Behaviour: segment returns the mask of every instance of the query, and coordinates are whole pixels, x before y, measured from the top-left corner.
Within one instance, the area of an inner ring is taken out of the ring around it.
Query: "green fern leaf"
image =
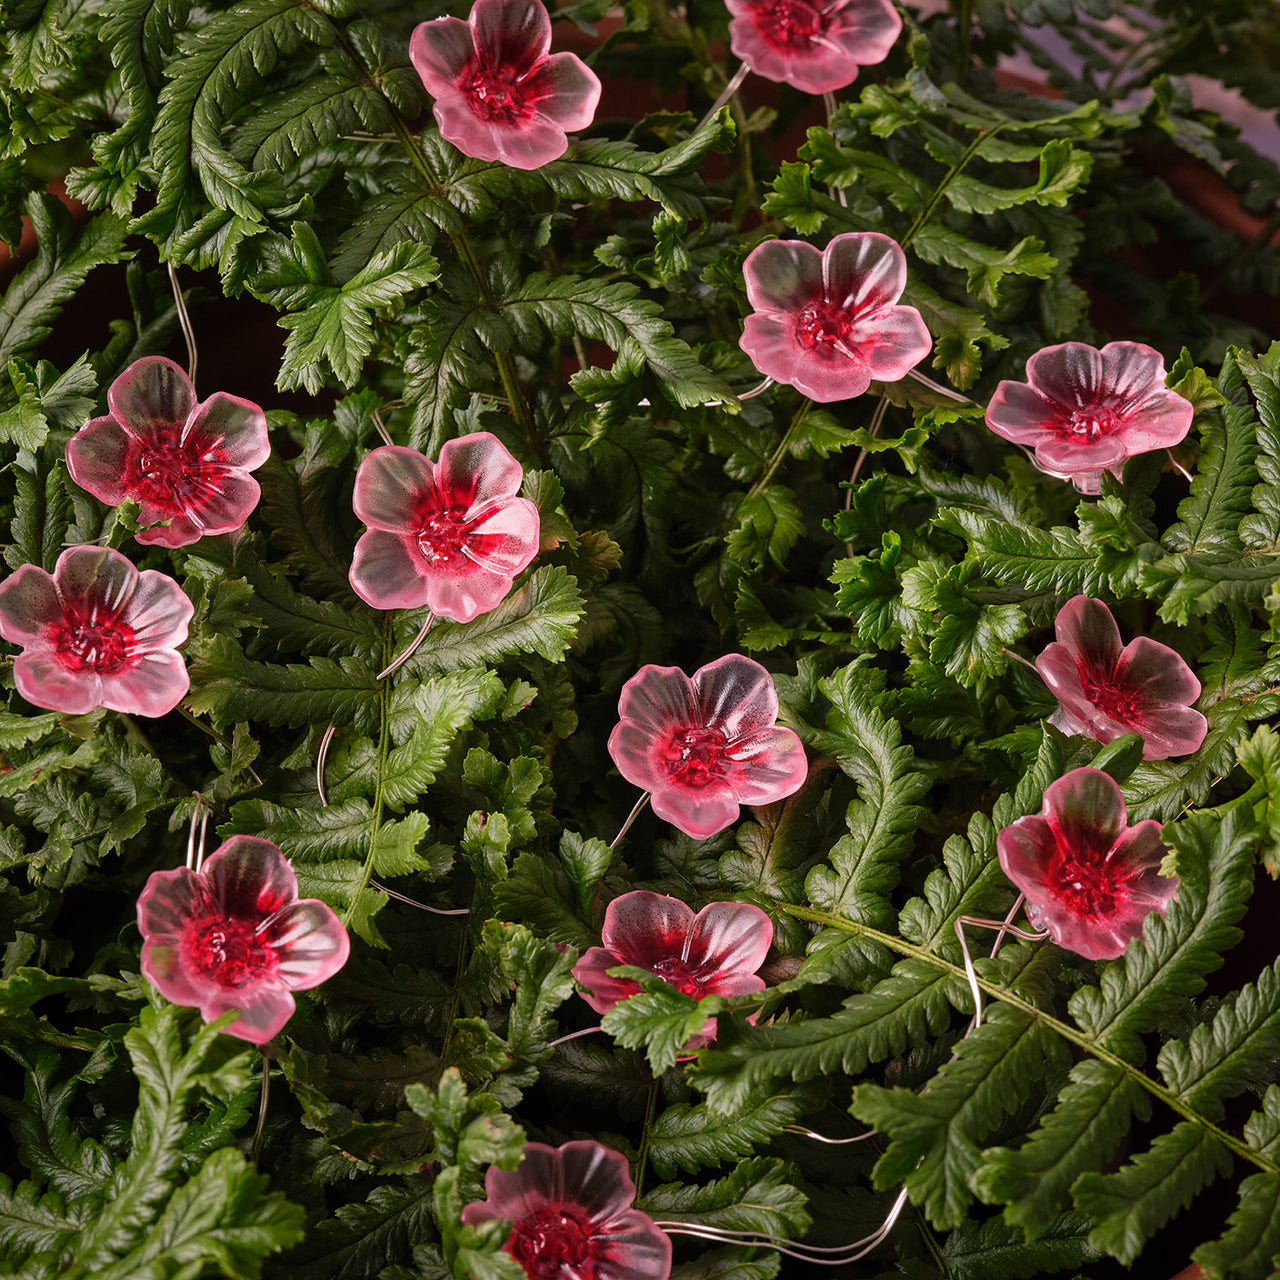
[[[1256,357],[1242,351],[1235,359],[1257,402],[1258,421],[1256,431],[1257,448],[1254,461],[1260,480],[1251,493],[1252,512],[1241,521],[1239,532],[1244,547],[1250,551],[1280,551],[1280,343],[1274,343],[1266,354]]]
[[[1184,1122],[1156,1139],[1152,1146],[1112,1174],[1086,1173],[1077,1181],[1074,1192],[1077,1205],[1098,1223],[1090,1235],[1090,1241],[1129,1266],[1138,1258],[1152,1234],[1167,1222],[1213,1179],[1230,1173],[1233,1159],[1225,1147],[1202,1126]]]
[[[880,1190],[902,1183],[937,1228],[949,1229],[962,1224],[973,1195],[970,1182],[981,1161],[983,1142],[996,1130],[1005,1115],[1017,1109],[1045,1075],[1065,1068],[1070,1057],[1059,1035],[1028,1014],[1007,1004],[990,1008],[982,1024],[957,1044],[953,1058],[933,1077],[922,1095],[900,1087],[889,1089],[867,1083],[855,1087],[850,1112],[890,1137],[889,1147],[876,1165],[875,1182]]]
[[[793,1171],[782,1161],[768,1157],[742,1160],[730,1176],[698,1186],[669,1184],[657,1187],[637,1200],[636,1207],[653,1218],[672,1219],[734,1231],[752,1231],[787,1239],[802,1237],[811,1224],[804,1195],[794,1183]]]
[[[1029,235],[1005,251],[984,245],[946,227],[931,223],[921,228],[911,243],[915,252],[924,262],[945,264],[966,271],[968,291],[992,308],[998,305],[1001,282],[1008,276],[1022,276],[1047,280],[1057,266],[1057,259],[1045,251],[1044,241]]]
[[[1055,1219],[1034,1242],[1025,1242],[1020,1233],[994,1217],[978,1226],[961,1227],[949,1235],[943,1248],[943,1255],[954,1280],[1034,1280],[1057,1271],[1078,1268],[1100,1256],[1100,1251],[1090,1245],[1087,1238],[1091,1223],[1085,1215],[1072,1212]]]
[[[985,1152],[972,1177],[975,1190],[986,1203],[1005,1204],[1004,1218],[1010,1225],[1023,1228],[1028,1241],[1043,1233],[1069,1200],[1071,1187],[1081,1174],[1101,1168],[1115,1150],[1133,1119],[1145,1120],[1150,1114],[1150,1096],[1135,1079],[1110,1063],[1092,1059],[1076,1064],[1056,1103],[1018,1150],[995,1147]]]
[[[340,280],[351,278],[369,261],[404,240],[428,246],[434,242],[443,215],[440,205],[453,210],[435,189],[426,185],[421,175],[408,164],[402,162],[381,166],[372,174],[377,193],[363,205],[357,217],[342,235],[332,266],[335,277]]]
[[[1229,1218],[1228,1229],[1219,1240],[1202,1245],[1193,1252],[1192,1258],[1210,1279],[1230,1277],[1234,1280],[1261,1280],[1274,1275],[1280,1267],[1280,1174],[1258,1173],[1244,1180],[1239,1186],[1237,1207]]]
[[[0,307],[0,368],[7,368],[11,357],[36,348],[50,335],[55,320],[94,267],[121,261],[133,255],[124,250],[126,227],[123,220],[112,213],[99,214],[77,231],[67,210],[55,197],[42,193],[32,193],[25,206],[36,237],[37,251],[35,258],[24,267],[8,287]]]
[[[826,732],[813,735],[813,746],[836,759],[842,770],[858,784],[858,798],[850,802],[845,815],[849,832],[830,850],[830,867],[815,867],[804,883],[808,900],[816,907],[883,930],[892,930],[895,917],[887,896],[898,882],[898,863],[906,856],[925,811],[917,802],[928,789],[928,780],[915,769],[912,748],[900,744],[901,730],[897,722],[884,716],[858,680],[857,669],[851,666],[819,683],[831,703]]]

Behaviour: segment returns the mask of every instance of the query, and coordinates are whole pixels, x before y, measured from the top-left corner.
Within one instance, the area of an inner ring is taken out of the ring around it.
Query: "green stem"
[[[771,480],[781,465],[798,430],[813,405],[813,400],[806,399],[792,419],[781,441],[771,457],[762,476],[755,482],[744,499],[744,503],[758,497]]]
[[[960,88],[964,88],[970,67],[971,57],[972,23],[972,0],[959,0],[957,8],[958,46],[956,76],[956,83]]]
[[[1005,988],[975,974],[979,986],[988,996],[1018,1009],[1030,1018],[1038,1021],[1084,1052],[1116,1068],[1188,1121],[1210,1134],[1232,1153],[1267,1173],[1280,1174],[1280,1162],[1270,1161],[1258,1152],[1212,1123],[1169,1090],[1080,1030],[1054,1017]],[[898,937],[834,914],[777,900],[776,909],[794,918],[837,929],[855,936],[868,938],[899,954],[920,960],[968,982],[968,976],[963,966],[946,961],[931,951]]]
[[[384,809],[385,774],[390,747],[390,705],[392,681],[382,679],[378,685],[380,730],[375,767],[375,786],[368,849],[364,862],[360,884],[343,914],[342,923],[347,927],[355,912],[359,897],[368,886],[373,872],[374,857]],[[382,666],[388,666],[393,659],[395,647],[394,610],[388,610],[382,617]]]
[[[537,448],[533,416],[519,381],[514,361],[510,353],[494,351],[493,356],[498,374],[515,420],[529,442]],[[441,197],[447,198],[448,194],[432,170],[404,120],[397,115],[393,115],[393,126],[414,167],[436,190]],[[459,230],[450,237],[460,259],[464,262],[474,279],[486,306],[492,311],[497,309],[488,287],[488,280],[479,259],[463,231]]]
[[[918,232],[926,225],[933,215],[949,185],[961,174],[977,153],[983,142],[988,138],[996,136],[1004,126],[997,124],[988,129],[981,130],[962,156],[944,177],[932,195],[928,204],[917,217],[900,242],[901,247],[905,249]]]
[[[650,1142],[651,1130],[655,1116],[660,1087],[660,1081],[654,1077],[649,1086],[646,1109],[640,1146],[635,1166],[634,1179],[637,1201],[642,1193]]]

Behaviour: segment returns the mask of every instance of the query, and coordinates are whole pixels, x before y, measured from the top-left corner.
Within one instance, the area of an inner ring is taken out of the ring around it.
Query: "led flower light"
[[[186,641],[194,606],[173,579],[154,570],[138,571],[125,556],[114,550],[90,545],[67,548],[59,557],[52,575],[36,565],[23,565],[0,585],[0,636],[24,648],[14,661],[15,682],[21,695],[31,704],[75,716],[103,708],[155,718],[171,711],[189,690],[189,677],[177,647]]]
[[[509,593],[513,580],[538,554],[540,524],[536,505],[518,495],[523,478],[523,468],[494,435],[481,431],[445,443],[435,464],[414,449],[388,445],[373,450],[358,467],[353,498],[355,512],[369,529],[357,542],[349,577],[353,588],[366,603],[380,609],[429,607],[433,615],[464,623],[494,608]]]
[[[759,805],[781,800],[801,788],[808,771],[803,746],[794,731],[777,725],[778,700],[771,677],[761,665],[742,655],[730,654],[703,667],[691,679],[678,668],[646,665],[624,685],[619,702],[620,721],[611,734],[607,748],[623,777],[651,794],[653,812],[695,839],[705,839],[736,821],[742,804]]]
[[[513,1229],[504,1249],[521,1264],[530,1280],[665,1280],[670,1275],[672,1248],[670,1239],[648,1216],[632,1207],[636,1193],[625,1157],[596,1141],[571,1141],[557,1148],[537,1142],[526,1143],[522,1163],[512,1172],[491,1165],[485,1174],[486,1199],[466,1205],[461,1216],[466,1226],[495,1220],[511,1220]]]
[[[1098,349],[1076,341],[1043,348],[1026,362],[1027,382],[1000,381],[986,411],[986,423],[993,432],[1015,443],[1034,449],[1036,465],[1052,477],[1071,481],[1082,494],[1098,494],[1104,469],[1120,479],[1126,458],[1175,445],[1185,438],[1195,413],[1192,403],[1165,386],[1166,371],[1160,353],[1142,343],[1118,340]]]
[[[1207,737],[1207,718],[1190,706],[1200,696],[1201,684],[1175,650],[1142,636],[1121,647],[1119,629],[1108,607],[1100,601],[1077,594],[1062,607],[1055,622],[1057,640],[1046,646],[1034,665],[1061,705],[1049,721],[1067,734],[1084,734],[1104,744],[1133,731],[1144,735],[1143,759],[1163,759],[1195,752]]]
[[[1007,876],[1026,896],[1028,918],[1035,927],[1046,929],[1055,943],[1092,960],[1111,959],[1122,954],[1131,940],[1140,936],[1144,919],[1154,910],[1163,915],[1177,888],[1177,880],[1159,875],[1159,868],[1167,849],[1160,841],[1160,823],[1150,819],[1128,827],[1125,805],[1118,785],[1103,771],[1081,767],[1054,782],[1045,790],[1041,815],[1025,816],[1000,832],[997,839],[998,859]]]
[[[350,953],[347,933],[332,910],[319,900],[299,899],[296,874],[278,846],[264,839],[236,835],[219,847],[197,872],[185,867],[152,873],[137,903],[137,924],[144,938],[141,965],[143,974],[170,1002],[199,1008],[206,1023],[233,1009],[238,1015],[226,1032],[256,1044],[264,1044],[280,1032],[296,1008],[292,992],[316,987],[342,969]]]
[[[896,242],[883,234],[854,232],[837,235],[822,252],[801,240],[764,241],[743,263],[747,295],[754,312],[746,317],[740,344],[760,372],[824,404],[865,394],[872,381],[891,382],[902,378],[931,351],[932,339],[917,308],[896,304],[907,282],[906,256]]]
[[[145,357],[132,363],[108,389],[109,416],[92,419],[66,443],[66,462],[72,478],[84,489],[111,506],[132,498],[140,504],[139,523],[145,525],[168,520],[169,525],[139,531],[137,541],[173,548],[188,545],[206,535],[230,532],[242,526],[259,501],[261,488],[249,472],[265,463],[271,451],[263,409],[245,399],[220,392],[197,404],[192,383],[179,365],[163,357]]]
[[[447,16],[420,24],[410,37],[410,59],[435,102],[433,111],[442,136],[469,157],[533,170],[565,154],[568,133],[584,129],[592,122],[602,88],[595,74],[574,53],[549,54],[552,27],[545,6],[536,0],[475,0],[467,21]]]
[[[696,913],[681,900],[649,891],[636,889],[613,900],[607,908],[602,933],[603,946],[588,949],[573,968],[573,976],[586,989],[582,996],[601,1015],[642,989],[634,980],[610,977],[607,970],[624,964],[646,969],[684,993],[699,999],[707,995],[735,996],[763,991],[766,983],[756,974],[772,944],[773,926],[766,912],[750,904],[715,901]],[[684,1048],[695,1050],[713,1042],[717,1020],[712,1017]]]
[[[887,57],[902,29],[902,21],[890,0],[725,0],[731,16],[729,30],[731,51],[757,75],[816,95],[845,87],[855,80],[861,66],[877,64]]]

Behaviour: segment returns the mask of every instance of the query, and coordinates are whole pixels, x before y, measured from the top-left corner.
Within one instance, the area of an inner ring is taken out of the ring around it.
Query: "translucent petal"
[[[65,610],[72,607],[89,622],[95,623],[121,616],[138,585],[139,573],[124,555],[109,548],[90,546],[74,546],[62,552],[55,566],[53,580]]]
[[[245,919],[267,919],[297,901],[297,879],[292,867],[277,845],[265,839],[244,835],[231,837],[206,859],[202,873],[207,881],[212,900],[228,914]]]
[[[659,755],[660,744],[656,743],[653,732],[647,727],[629,720],[621,720],[613,730],[607,744],[608,753],[624,779],[645,792],[668,784],[668,770]]]
[[[489,432],[475,432],[446,442],[441,448],[434,472],[434,484],[444,506],[467,512],[500,499],[512,498],[518,495],[523,479],[523,467],[495,435]]]
[[[789,314],[798,312],[821,295],[823,270],[822,253],[813,246],[798,240],[769,240],[759,245],[746,257],[743,267],[747,298],[755,311],[774,311]]]
[[[462,549],[468,560],[475,565],[507,579],[508,589],[512,579],[526,568],[538,554],[540,534],[540,521],[537,507],[527,499],[517,497],[495,501],[475,512],[466,525]]]
[[[876,65],[888,56],[902,31],[902,20],[893,4],[888,0],[850,0],[839,5],[831,15],[827,40],[863,66]]]
[[[180,428],[190,417],[196,402],[194,389],[185,372],[173,361],[161,356],[149,356],[135,361],[112,384],[108,391],[108,404],[112,415],[132,434],[151,431],[163,424],[175,424]]]
[[[1194,416],[1194,406],[1187,400],[1173,391],[1161,388],[1146,399],[1131,413],[1123,429],[1123,439],[1130,455],[1171,447],[1184,439],[1190,429]]]
[[[601,1254],[596,1263],[593,1280],[667,1280],[671,1270],[672,1242],[669,1234],[654,1225],[653,1221],[638,1210],[629,1210],[611,1223],[598,1237]]]
[[[175,649],[187,640],[189,624],[194,612],[194,605],[173,579],[155,570],[144,570],[138,577],[137,586],[123,617],[134,632],[136,649]]]
[[[181,655],[169,648],[145,653],[130,667],[98,676],[100,705],[112,710],[145,717],[158,717],[172,711],[189,691],[190,679]]]
[[[906,254],[890,236],[872,232],[839,234],[831,240],[822,254],[823,290],[825,298],[838,309],[852,315],[866,315],[896,303],[907,283]]]
[[[796,386],[811,355],[801,347],[796,338],[794,317],[764,312],[754,312],[745,317],[743,332],[739,340],[740,347],[750,358],[760,373],[783,385]]]
[[[365,602],[378,609],[404,608],[413,609],[428,602],[429,584],[425,563],[413,540],[374,528],[361,536],[356,543],[349,578],[353,589]]]
[[[1015,443],[1034,447],[1042,438],[1050,438],[1063,428],[1064,418],[1060,409],[1027,384],[1006,380],[998,383],[985,412],[986,426],[995,433]]]
[[[711,783],[698,789],[676,785],[655,788],[652,793],[651,806],[655,814],[694,839],[706,839],[722,830],[737,820],[740,812],[739,800],[725,783]]]
[[[738,740],[731,747],[728,754],[733,763],[727,778],[728,785],[740,803],[751,805],[769,804],[785,798],[798,790],[807,778],[808,764],[803,745],[793,731],[782,726],[770,726]]]
[[[675,733],[700,723],[698,705],[692,682],[681,669],[650,664],[643,667],[625,683],[621,692],[618,711],[620,719],[633,722],[634,726],[655,741],[664,741]]]
[[[593,121],[602,91],[601,82],[592,70],[575,54],[564,52],[550,55],[541,69],[546,82],[547,96],[538,99],[538,112],[568,134],[588,128]]]
[[[1027,382],[1045,397],[1069,410],[1097,407],[1103,401],[1105,383],[1104,362],[1100,350],[1080,342],[1068,342],[1044,348],[1030,357],[1026,365]]]
[[[262,932],[262,938],[276,949],[280,957],[278,976],[293,990],[309,989],[321,984],[342,969],[348,959],[350,943],[347,932],[333,911],[322,901],[309,899],[295,902],[276,915]]]
[[[561,1195],[583,1215],[585,1221],[598,1229],[614,1221],[631,1207],[636,1193],[626,1159],[621,1154],[593,1141],[574,1141],[563,1144],[559,1149]]]
[[[127,457],[133,439],[112,416],[92,419],[67,442],[65,456],[70,477],[82,488],[103,502],[113,506],[118,505],[130,496],[124,482]]]
[[[1055,635],[1077,664],[1083,663],[1093,670],[1114,670],[1122,655],[1120,632],[1110,609],[1101,601],[1080,594],[1073,597],[1062,606],[1055,620]]]
[[[29,702],[36,706],[70,715],[85,714],[102,706],[101,678],[92,670],[68,671],[49,650],[31,649],[19,654],[14,660],[14,676],[18,692]]]
[[[1126,826],[1126,811],[1119,787],[1110,776],[1098,769],[1080,767],[1055,781],[1044,792],[1043,813],[1063,846],[1104,857]]]
[[[474,0],[468,21],[473,33],[474,45],[483,65],[491,67],[530,68],[546,57],[551,44],[551,22],[545,7],[534,0]]]
[[[762,665],[741,654],[729,654],[706,665],[696,672],[691,682],[698,712],[698,724],[719,729],[728,739],[735,739],[774,724],[778,713],[778,700],[772,677]]]
[[[1099,353],[1102,365],[1101,382],[1109,395],[1120,401],[1139,402],[1159,390],[1164,390],[1166,372],[1160,352],[1147,345],[1131,341],[1117,341],[1105,345]],[[1184,402],[1191,409],[1190,401]]]
[[[695,915],[691,908],[679,899],[645,890],[635,890],[613,899],[606,910],[602,931],[603,948],[619,959],[615,962],[650,968],[660,960],[683,956]]]
[[[42,643],[46,629],[63,621],[63,611],[51,575],[38,566],[29,564],[20,567],[0,585],[0,635],[9,642],[25,646]]]
[[[853,338],[867,362],[871,380],[882,382],[898,381],[930,354],[933,345],[932,338],[919,311],[911,306],[893,306],[885,308],[862,321],[855,327]]]
[[[700,981],[713,978],[718,981],[731,976],[754,975],[763,963],[772,943],[773,927],[769,916],[759,908],[746,903],[714,902],[705,907],[698,913],[689,929],[685,957],[690,967],[696,969]]]
[[[434,97],[453,92],[457,81],[475,61],[475,49],[471,29],[465,21],[456,17],[441,17],[418,25],[411,35],[409,49],[410,59],[429,93]]]
[[[231,532],[242,527],[258,503],[262,493],[258,482],[244,471],[205,464],[201,471],[199,482],[184,500],[182,513],[175,515],[143,498],[140,502],[139,523],[145,524],[168,519],[170,523],[137,533],[136,538],[140,544],[173,547],[190,545],[202,537]]]
[[[200,457],[227,466],[252,470],[262,465],[271,454],[265,414],[259,405],[242,398],[218,391],[200,404],[184,435],[184,442],[193,438],[200,442]]]
[[[606,1013],[622,1001],[642,989],[634,981],[609,976],[608,970],[629,962],[621,959],[603,947],[592,947],[587,950],[572,968],[573,977],[585,989],[581,994],[592,1009],[601,1014]]]
[[[819,403],[829,403],[856,398],[866,393],[870,386],[872,375],[866,356],[861,348],[853,348],[850,352],[833,355],[822,354],[819,349],[804,353],[796,365],[790,385]]]
[[[434,495],[434,465],[420,452],[400,446],[384,446],[372,450],[358,466],[353,494],[353,507],[356,515],[371,529],[400,533],[418,530],[418,510]]]
[[[1123,464],[1128,454],[1122,437],[1119,433],[1088,438],[1063,434],[1041,440],[1035,447],[1036,460],[1046,470],[1071,476],[1079,472],[1096,472]]]
[[[290,991],[282,987],[266,983],[247,987],[239,991],[230,992],[213,984],[200,1008],[204,1021],[212,1021],[231,1010],[237,1011],[239,1016],[226,1029],[226,1033],[259,1045],[265,1044],[282,1031],[296,1009],[296,1003]]]

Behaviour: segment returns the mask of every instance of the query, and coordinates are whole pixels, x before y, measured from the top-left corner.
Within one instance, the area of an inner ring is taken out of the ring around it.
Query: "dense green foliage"
[[[1104,0],[984,2],[925,18],[908,6],[900,45],[823,113],[820,102],[754,79],[699,131],[696,120],[727,81],[722,2],[554,5],[556,48],[577,44],[614,90],[567,156],[531,173],[466,158],[441,139],[405,50],[415,23],[466,6],[341,0],[13,0],[0,25],[0,238],[17,247],[0,310],[0,518],[9,570],[98,538],[177,578],[196,604],[184,710],[157,721],[33,712],[0,673],[0,1050],[0,1106],[16,1140],[0,1162],[0,1273],[19,1277],[520,1280],[498,1229],[460,1225],[490,1163],[514,1164],[523,1141],[596,1137],[626,1153],[649,1214],[838,1245],[872,1231],[903,1184],[911,1205],[877,1258],[880,1273],[922,1280],[1116,1273],[1103,1255],[1171,1276],[1193,1256],[1210,1276],[1258,1280],[1280,1269],[1280,973],[1273,959],[1279,845],[1280,561],[1280,346],[1242,317],[1238,294],[1280,295],[1280,170],[1192,100],[1180,73],[1199,69],[1272,111],[1280,104],[1280,59],[1271,0]],[[256,1054],[157,997],[140,978],[134,904],[150,872],[179,864],[197,795],[212,807],[214,830],[271,838],[354,932],[352,958],[270,1046],[274,1086],[259,1168],[248,1161],[259,1082]],[[502,606],[464,626],[443,621],[393,678],[376,677],[420,620],[371,610],[350,591],[352,475],[382,429],[427,453],[465,431],[494,431],[521,461],[542,519],[542,553]],[[115,516],[69,481],[62,450],[132,359],[183,350],[166,267],[187,291],[203,363],[267,314],[216,389],[265,400],[274,449],[247,529],[171,552],[134,543],[127,511]],[[635,799],[604,753],[621,685],[646,661],[694,667],[733,650],[766,663],[811,760],[807,787],[701,843],[645,814],[617,850],[607,847]],[[739,401],[759,377],[740,348],[745,253],[763,238],[880,230],[902,242],[948,396],[911,379],[813,409],[788,387]],[[1067,769],[1094,763],[1121,782],[1131,817],[1161,820],[1181,889],[1123,958],[1097,965],[1042,942],[974,952],[987,1015],[976,1032],[955,921],[1004,915],[1015,895],[995,860],[995,837]],[[1176,460],[1149,454],[1085,499],[985,430],[981,403],[1047,343],[1122,337],[1161,347],[1197,419]],[[1126,631],[1170,643],[1199,675],[1210,735],[1196,755],[1155,763],[1048,727],[1054,699],[1029,669],[1063,600],[1082,591],[1109,601]],[[607,1015],[603,1032],[551,1048],[558,1036],[596,1024],[568,974],[614,896],[632,888],[760,904],[776,922],[766,998],[697,1001],[659,983]],[[1221,172],[1263,224],[1250,243],[1189,207],[1145,162],[1173,152]],[[677,1280],[768,1280],[782,1265],[774,1252],[677,1238]],[[1030,48],[1066,99],[997,88],[994,60]],[[792,1128],[877,1136],[853,1148],[820,1148]],[[678,1049],[715,1012],[719,1040],[689,1063]],[[1055,23],[1081,56],[1055,65],[1039,41]],[[1149,34],[1115,48],[1114,15],[1142,16]],[[337,725],[321,804],[314,759],[327,725]],[[383,887],[470,916],[426,916]],[[45,188],[65,170],[74,213]]]

